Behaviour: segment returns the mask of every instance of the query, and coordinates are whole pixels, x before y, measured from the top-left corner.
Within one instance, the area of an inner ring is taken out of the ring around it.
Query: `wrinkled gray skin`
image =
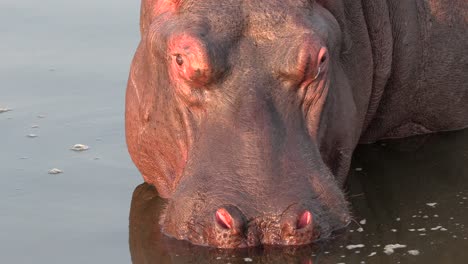
[[[328,238],[337,230],[348,225],[351,220],[342,188],[348,170],[352,153],[358,142],[366,143],[385,138],[395,138],[468,127],[468,37],[468,8],[465,0],[444,1],[396,0],[332,1],[281,0],[261,1],[235,0],[205,0],[195,1],[143,0],[141,24],[142,39],[133,62],[127,91],[126,114],[127,143],[133,160],[147,182],[155,185],[161,196],[168,199],[165,215],[160,221],[164,234],[196,244],[228,248],[265,245],[301,245]]]

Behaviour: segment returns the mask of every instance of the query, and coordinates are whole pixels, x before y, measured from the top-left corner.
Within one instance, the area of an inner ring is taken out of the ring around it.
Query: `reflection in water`
[[[130,249],[133,263],[250,263],[345,263],[466,263],[468,255],[468,130],[385,142],[361,146],[356,152],[347,188],[348,196],[353,208],[356,221],[345,234],[328,244],[291,248],[257,248],[237,250],[224,250],[194,246],[186,242],[176,241],[161,234],[158,219],[164,207],[164,201],[158,197],[155,189],[147,184],[143,184],[137,187],[133,196],[130,214]],[[397,246],[392,251],[390,245]]]

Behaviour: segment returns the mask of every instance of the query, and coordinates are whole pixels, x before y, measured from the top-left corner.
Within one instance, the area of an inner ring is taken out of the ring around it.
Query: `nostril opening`
[[[216,221],[219,226],[225,229],[231,229],[233,226],[233,221],[232,217],[226,209],[222,208],[221,208],[217,210],[215,215],[216,217]]]
[[[297,229],[301,229],[304,228],[312,223],[312,215],[310,211],[306,210],[299,216],[297,223]]]

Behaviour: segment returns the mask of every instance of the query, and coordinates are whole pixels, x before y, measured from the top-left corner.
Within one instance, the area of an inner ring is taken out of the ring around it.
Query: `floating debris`
[[[348,245],[345,247],[349,250],[355,249],[358,248],[362,248],[366,247],[362,244],[357,244],[355,245]]]
[[[35,138],[39,136],[35,134],[28,134],[27,137],[31,138]]]
[[[431,228],[432,231],[436,231],[442,229],[442,226],[437,226],[433,228]]]
[[[247,262],[253,262],[253,259],[251,258],[244,258],[244,261]]]
[[[420,254],[419,250],[410,250],[409,249],[408,254],[415,256],[419,255]]]
[[[396,221],[400,221],[402,219],[400,218],[396,218]]]
[[[356,230],[358,232],[362,232],[365,230],[361,227]]]
[[[63,173],[63,171],[57,168],[54,168],[50,170],[49,169],[48,174],[58,174]]]
[[[426,230],[426,228],[419,228],[421,229],[417,229],[417,231],[421,232],[425,232]]]
[[[406,245],[398,244],[389,244],[384,247],[384,253],[388,255],[393,254],[395,249],[405,248],[407,247]]]
[[[39,128],[39,126],[37,125],[32,125],[31,128]]]
[[[47,117],[44,115],[36,115],[38,116],[36,117],[41,119]]]
[[[354,169],[356,170],[355,171],[359,172],[363,170],[362,168],[358,167]]]
[[[397,232],[397,229],[391,229],[391,232],[395,232],[393,233]]]
[[[371,257],[376,255],[378,253],[376,252],[372,252],[367,256]]]
[[[0,108],[0,113],[4,113],[7,112],[12,111],[12,109],[6,108]]]
[[[76,151],[85,151],[89,149],[89,146],[81,144],[76,144],[70,148],[71,150]]]
[[[366,219],[362,219],[359,223],[362,225],[365,225],[367,221]]]
[[[430,207],[435,208],[435,206],[439,203],[426,203],[426,205]]]

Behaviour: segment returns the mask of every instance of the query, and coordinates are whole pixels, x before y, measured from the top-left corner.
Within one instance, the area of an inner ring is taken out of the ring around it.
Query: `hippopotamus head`
[[[127,92],[126,119],[127,141],[131,156],[146,181],[156,186],[161,196],[168,199],[168,204],[160,223],[165,234],[200,245],[229,248],[263,245],[301,245],[329,237],[333,232],[346,226],[350,220],[347,204],[341,187],[358,134],[355,127],[356,111],[350,86],[340,63],[340,51],[344,45],[340,26],[328,10],[315,1],[298,0],[258,1],[236,0],[227,1],[211,0],[143,0],[141,18],[142,39],[133,62]]]

